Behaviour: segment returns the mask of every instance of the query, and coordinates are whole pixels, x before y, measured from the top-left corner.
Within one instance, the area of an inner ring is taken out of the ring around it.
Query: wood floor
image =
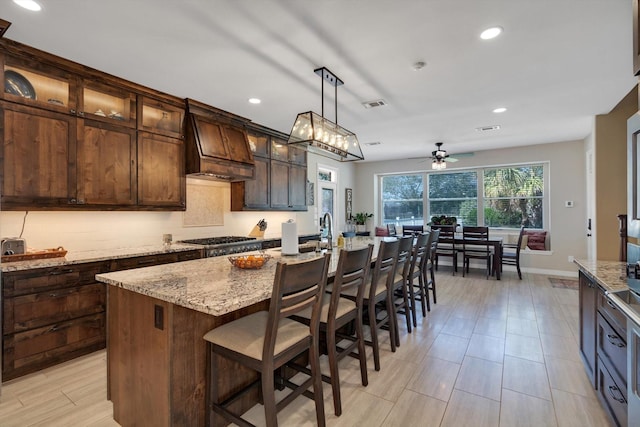
[[[444,269],[437,274],[438,303],[411,334],[402,333],[401,345],[394,354],[390,351],[386,334],[382,344],[381,371],[375,372],[369,356],[369,387],[361,386],[357,360],[347,358],[341,362],[341,384],[344,411],[341,417],[334,417],[330,387],[325,383],[324,394],[328,426],[503,426],[610,426],[587,379],[578,351],[578,291],[552,287],[546,275],[525,275],[521,282],[514,273],[505,272],[502,281],[486,280],[480,269],[465,277],[451,277],[450,270]],[[0,399],[0,426],[118,426],[113,420],[111,403],[106,400],[106,353],[102,351],[59,366],[3,384]],[[299,398],[277,415],[281,426],[316,425],[312,400]],[[262,406],[257,405],[244,415],[258,425],[264,425]]]

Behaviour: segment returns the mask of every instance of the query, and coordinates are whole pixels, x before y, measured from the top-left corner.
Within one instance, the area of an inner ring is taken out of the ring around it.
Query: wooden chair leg
[[[388,316],[386,320],[389,329],[391,349],[394,353],[399,345],[399,334],[397,328],[397,315],[393,299],[393,295],[387,295],[386,302],[386,310]]]
[[[433,270],[433,268],[430,273],[431,277],[432,288],[433,294],[433,301],[435,305],[437,303],[436,294],[436,287],[435,274]]]
[[[277,412],[275,399],[274,380],[274,374],[273,369],[266,368],[261,374],[261,384],[266,423],[267,427],[277,427]]]
[[[366,354],[362,320],[362,316],[358,314],[358,318],[356,320],[356,337],[358,340],[358,348],[361,376],[362,385],[367,387],[368,383],[368,377],[366,365]]]
[[[380,369],[380,359],[378,342],[377,329],[377,321],[375,309],[375,304],[372,302],[369,303],[368,312],[369,322],[371,338],[374,360],[374,369],[378,372]]]
[[[404,302],[404,306],[405,316],[407,327],[408,332],[411,333],[412,331],[411,307],[409,300],[408,292],[407,288],[407,284],[406,283],[403,287],[402,292]],[[410,286],[413,287],[412,283]]]
[[[335,331],[327,330],[327,348],[328,358],[331,380],[334,408],[334,412],[336,416],[340,416],[342,412],[341,405],[340,384],[338,367]]]
[[[326,422],[325,418],[323,394],[322,381],[322,376],[319,361],[319,355],[318,340],[316,336],[312,342],[311,347],[309,351],[310,357],[311,372],[314,379],[313,384],[314,393],[313,391],[316,410],[317,424],[320,427],[325,427]]]
[[[416,300],[416,295],[413,283],[411,280],[408,286],[409,290],[409,298],[411,302],[411,306],[410,307],[413,326],[413,327],[417,327],[417,316],[416,311],[417,313]]]

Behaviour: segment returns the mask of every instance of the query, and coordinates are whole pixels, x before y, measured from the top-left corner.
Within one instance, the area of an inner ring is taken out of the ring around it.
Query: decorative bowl
[[[242,269],[260,269],[267,263],[271,256],[266,254],[252,254],[248,255],[239,255],[229,256],[228,259],[235,267]]]

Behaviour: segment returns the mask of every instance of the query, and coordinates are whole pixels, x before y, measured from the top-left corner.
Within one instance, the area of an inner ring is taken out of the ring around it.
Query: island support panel
[[[107,315],[108,397],[114,404],[114,419],[122,425],[134,425],[142,419],[146,425],[163,426],[206,426],[206,343],[202,337],[208,330],[262,309],[268,309],[268,300],[219,317],[203,313],[113,286],[108,286]],[[226,399],[239,389],[255,381],[258,373],[241,367],[233,362],[219,358],[216,362],[220,375],[218,379],[222,399]],[[258,402],[258,388],[254,394],[248,394],[237,402],[238,407],[233,409],[242,412]],[[216,418],[211,425],[226,425],[223,420]]]

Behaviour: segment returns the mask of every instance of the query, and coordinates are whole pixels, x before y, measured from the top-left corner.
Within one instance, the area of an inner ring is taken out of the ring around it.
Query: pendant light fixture
[[[356,135],[352,132],[338,125],[337,112],[337,87],[343,84],[341,80],[324,66],[313,71],[321,77],[322,107],[321,115],[311,111],[299,113],[290,133],[288,144],[306,146],[307,151],[342,162],[348,161],[365,160]],[[335,87],[335,123],[324,117],[324,81]]]

